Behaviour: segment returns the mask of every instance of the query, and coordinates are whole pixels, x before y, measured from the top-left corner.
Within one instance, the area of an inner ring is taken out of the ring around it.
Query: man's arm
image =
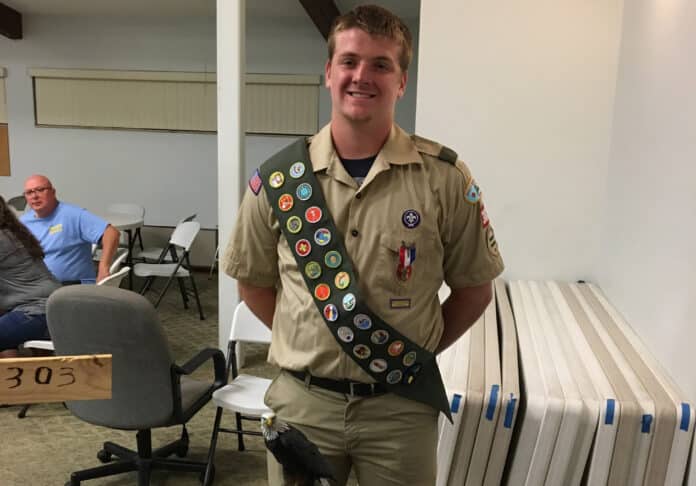
[[[110,225],[108,225],[105,230],[101,238],[102,249],[102,253],[98,268],[98,272],[96,281],[98,282],[109,276],[109,268],[111,264],[119,242],[120,232]]]
[[[272,328],[272,323],[275,310],[276,290],[274,287],[257,287],[245,284],[239,281],[237,281],[240,298],[245,302],[251,311],[270,329]]]
[[[443,334],[435,352],[440,353],[452,344],[475,323],[485,310],[492,298],[492,284],[489,282],[478,286],[454,289],[442,306],[442,310],[444,322],[444,329]]]

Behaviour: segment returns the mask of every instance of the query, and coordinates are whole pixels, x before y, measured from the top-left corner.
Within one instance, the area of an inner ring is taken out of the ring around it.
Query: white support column
[[[218,213],[219,239],[222,255],[231,233],[238,209],[244,185],[244,155],[243,98],[243,76],[245,72],[245,0],[217,0],[217,91],[218,115],[217,119],[218,163]],[[219,271],[219,346],[226,351],[231,321],[238,298],[235,281]]]

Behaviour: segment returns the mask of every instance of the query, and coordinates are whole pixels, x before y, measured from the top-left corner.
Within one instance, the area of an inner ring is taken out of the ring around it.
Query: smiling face
[[[408,75],[399,67],[400,45],[397,41],[381,36],[373,36],[358,28],[351,28],[335,34],[335,47],[332,58],[327,61],[325,69],[325,83],[331,94],[332,104],[332,122],[339,123],[346,122],[354,126],[367,124],[381,130],[392,126],[396,101],[404,94]]]
[[[34,175],[27,179],[24,186],[24,194],[27,201],[30,206],[35,212],[38,218],[43,218],[49,216],[55,209],[58,203],[55,191],[49,179],[44,176],[38,175]]]

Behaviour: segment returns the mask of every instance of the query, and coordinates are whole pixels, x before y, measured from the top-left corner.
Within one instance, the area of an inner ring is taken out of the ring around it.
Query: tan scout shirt
[[[337,227],[344,237],[345,245],[354,265],[361,291],[370,309],[410,339],[431,351],[435,350],[443,331],[443,319],[437,293],[443,281],[453,288],[473,286],[490,281],[502,272],[503,265],[483,204],[478,199],[478,190],[466,166],[460,160],[454,165],[437,158],[441,145],[416,137],[411,137],[395,125],[361,186],[346,172],[333,146],[328,124],[310,140],[309,152],[312,166]],[[305,370],[316,376],[370,382],[375,381],[343,352],[328,329],[308,290],[264,191],[257,195],[248,189],[240,207],[238,219],[224,258],[224,268],[229,275],[247,284],[260,287],[276,286],[278,290],[269,355],[270,362],[286,369]],[[397,278],[400,245],[415,245],[416,255],[410,278],[405,282]],[[416,210],[421,220],[412,230],[401,220],[406,210]]]

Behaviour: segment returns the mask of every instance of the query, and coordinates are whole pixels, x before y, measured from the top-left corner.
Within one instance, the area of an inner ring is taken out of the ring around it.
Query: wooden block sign
[[[97,355],[63,356],[0,359],[0,404],[25,404],[47,402],[58,402],[72,400],[111,399],[112,381],[112,354],[99,354]]]

